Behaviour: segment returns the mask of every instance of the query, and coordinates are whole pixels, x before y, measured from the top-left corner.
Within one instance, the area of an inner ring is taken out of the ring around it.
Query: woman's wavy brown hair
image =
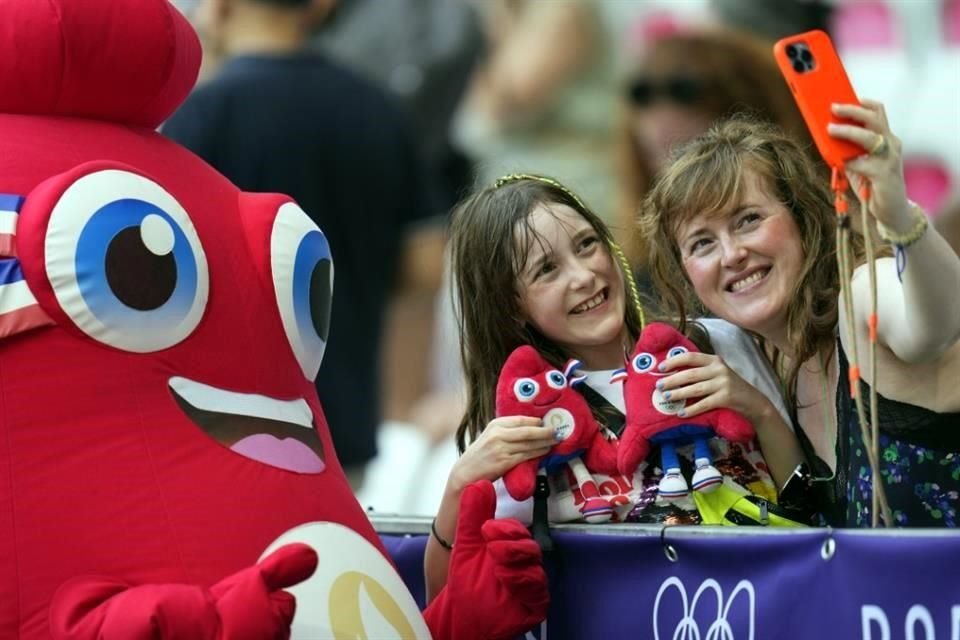
[[[495,390],[500,370],[510,353],[522,344],[532,345],[552,364],[561,368],[570,356],[526,322],[521,308],[517,284],[533,243],[542,241],[530,221],[530,215],[538,205],[564,204],[577,212],[592,226],[607,252],[613,239],[608,227],[571,192],[549,178],[531,176],[507,180],[502,184],[480,190],[460,204],[454,211],[450,235],[455,310],[461,341],[461,355],[467,390],[467,409],[455,436],[460,451],[482,431],[495,414]],[[639,311],[625,283],[627,300],[625,322],[632,339],[636,339],[642,329]]]
[[[802,269],[787,309],[787,339],[792,348],[792,366],[781,373],[783,355],[755,335],[780,376],[791,407],[796,405],[796,381],[800,365],[821,351],[833,349],[838,318],[839,278],[836,251],[836,219],[832,195],[823,165],[812,161],[806,151],[791,137],[772,125],[746,117],[736,117],[717,124],[707,132],[676,151],[670,163],[643,203],[639,220],[640,235],[645,239],[654,281],[663,307],[678,316],[681,328],[685,325],[688,314],[704,312],[683,267],[676,234],[681,225],[700,213],[719,213],[733,209],[741,203],[747,170],[754,173],[766,190],[789,210],[799,231],[803,257]],[[853,233],[854,260],[858,263],[863,260],[863,237]]]

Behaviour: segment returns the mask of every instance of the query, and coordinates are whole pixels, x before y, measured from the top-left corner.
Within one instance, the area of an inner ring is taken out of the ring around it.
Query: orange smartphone
[[[834,116],[830,106],[835,103],[860,104],[838,55],[828,35],[820,29],[785,37],[774,44],[774,55],[779,68],[785,79],[822,157],[832,167],[842,167],[844,162],[866,153],[860,145],[830,137],[827,132],[827,124],[831,123],[861,124],[851,120]]]

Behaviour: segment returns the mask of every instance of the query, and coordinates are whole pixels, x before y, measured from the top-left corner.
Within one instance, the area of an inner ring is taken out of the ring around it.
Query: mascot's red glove
[[[151,584],[132,586],[112,579],[91,577],[74,579],[64,584],[55,594],[50,613],[51,636],[56,640],[274,640],[289,638],[296,602],[292,595],[282,590],[305,580],[315,571],[318,559],[315,551],[307,545],[298,543],[284,546],[256,565],[234,574],[208,589],[199,586],[182,584]]]
[[[422,613],[433,636],[436,640],[493,640],[513,638],[532,628],[546,618],[549,602],[549,592],[540,549],[521,522],[513,519],[493,519],[497,497],[490,481],[479,481],[467,487],[462,496],[454,547],[451,558],[447,586]]]

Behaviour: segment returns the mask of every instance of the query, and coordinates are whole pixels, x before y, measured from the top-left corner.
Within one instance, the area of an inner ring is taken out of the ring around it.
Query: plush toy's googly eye
[[[201,319],[206,306],[208,290],[208,271],[204,252],[189,215],[176,199],[161,186],[142,175],[119,169],[109,169],[86,174],[70,184],[52,207],[45,237],[45,266],[50,283],[60,306],[80,330],[102,343],[130,352],[152,352],[171,347],[189,336]]]
[[[631,363],[634,370],[638,373],[644,373],[652,369],[656,365],[657,361],[653,355],[648,353],[641,353],[634,357]]]
[[[557,389],[561,389],[565,387],[567,383],[565,376],[559,370],[551,370],[546,375],[547,384],[551,387]]]
[[[334,271],[330,248],[325,236],[300,207],[293,203],[286,203],[280,207],[274,222],[271,240],[271,266],[278,306],[285,333],[306,378],[312,381],[316,378],[327,343],[332,297]]]
[[[688,349],[682,346],[677,346],[670,349],[667,355],[667,358],[671,358],[688,352]]]
[[[516,381],[514,385],[514,393],[517,399],[522,402],[530,402],[536,397],[539,391],[539,386],[537,382],[530,378],[521,378]]]

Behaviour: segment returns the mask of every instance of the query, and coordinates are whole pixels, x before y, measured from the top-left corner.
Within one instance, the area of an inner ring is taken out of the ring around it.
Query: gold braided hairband
[[[639,317],[641,331],[645,326],[645,315],[632,269],[624,253],[619,245],[611,239],[608,246],[618,262],[623,273],[633,302]],[[511,183],[526,180],[536,181],[553,187],[563,192],[583,210],[590,210],[578,196],[568,188],[554,179],[539,175],[522,173],[504,175],[494,182],[493,189],[498,189],[503,186]]]

